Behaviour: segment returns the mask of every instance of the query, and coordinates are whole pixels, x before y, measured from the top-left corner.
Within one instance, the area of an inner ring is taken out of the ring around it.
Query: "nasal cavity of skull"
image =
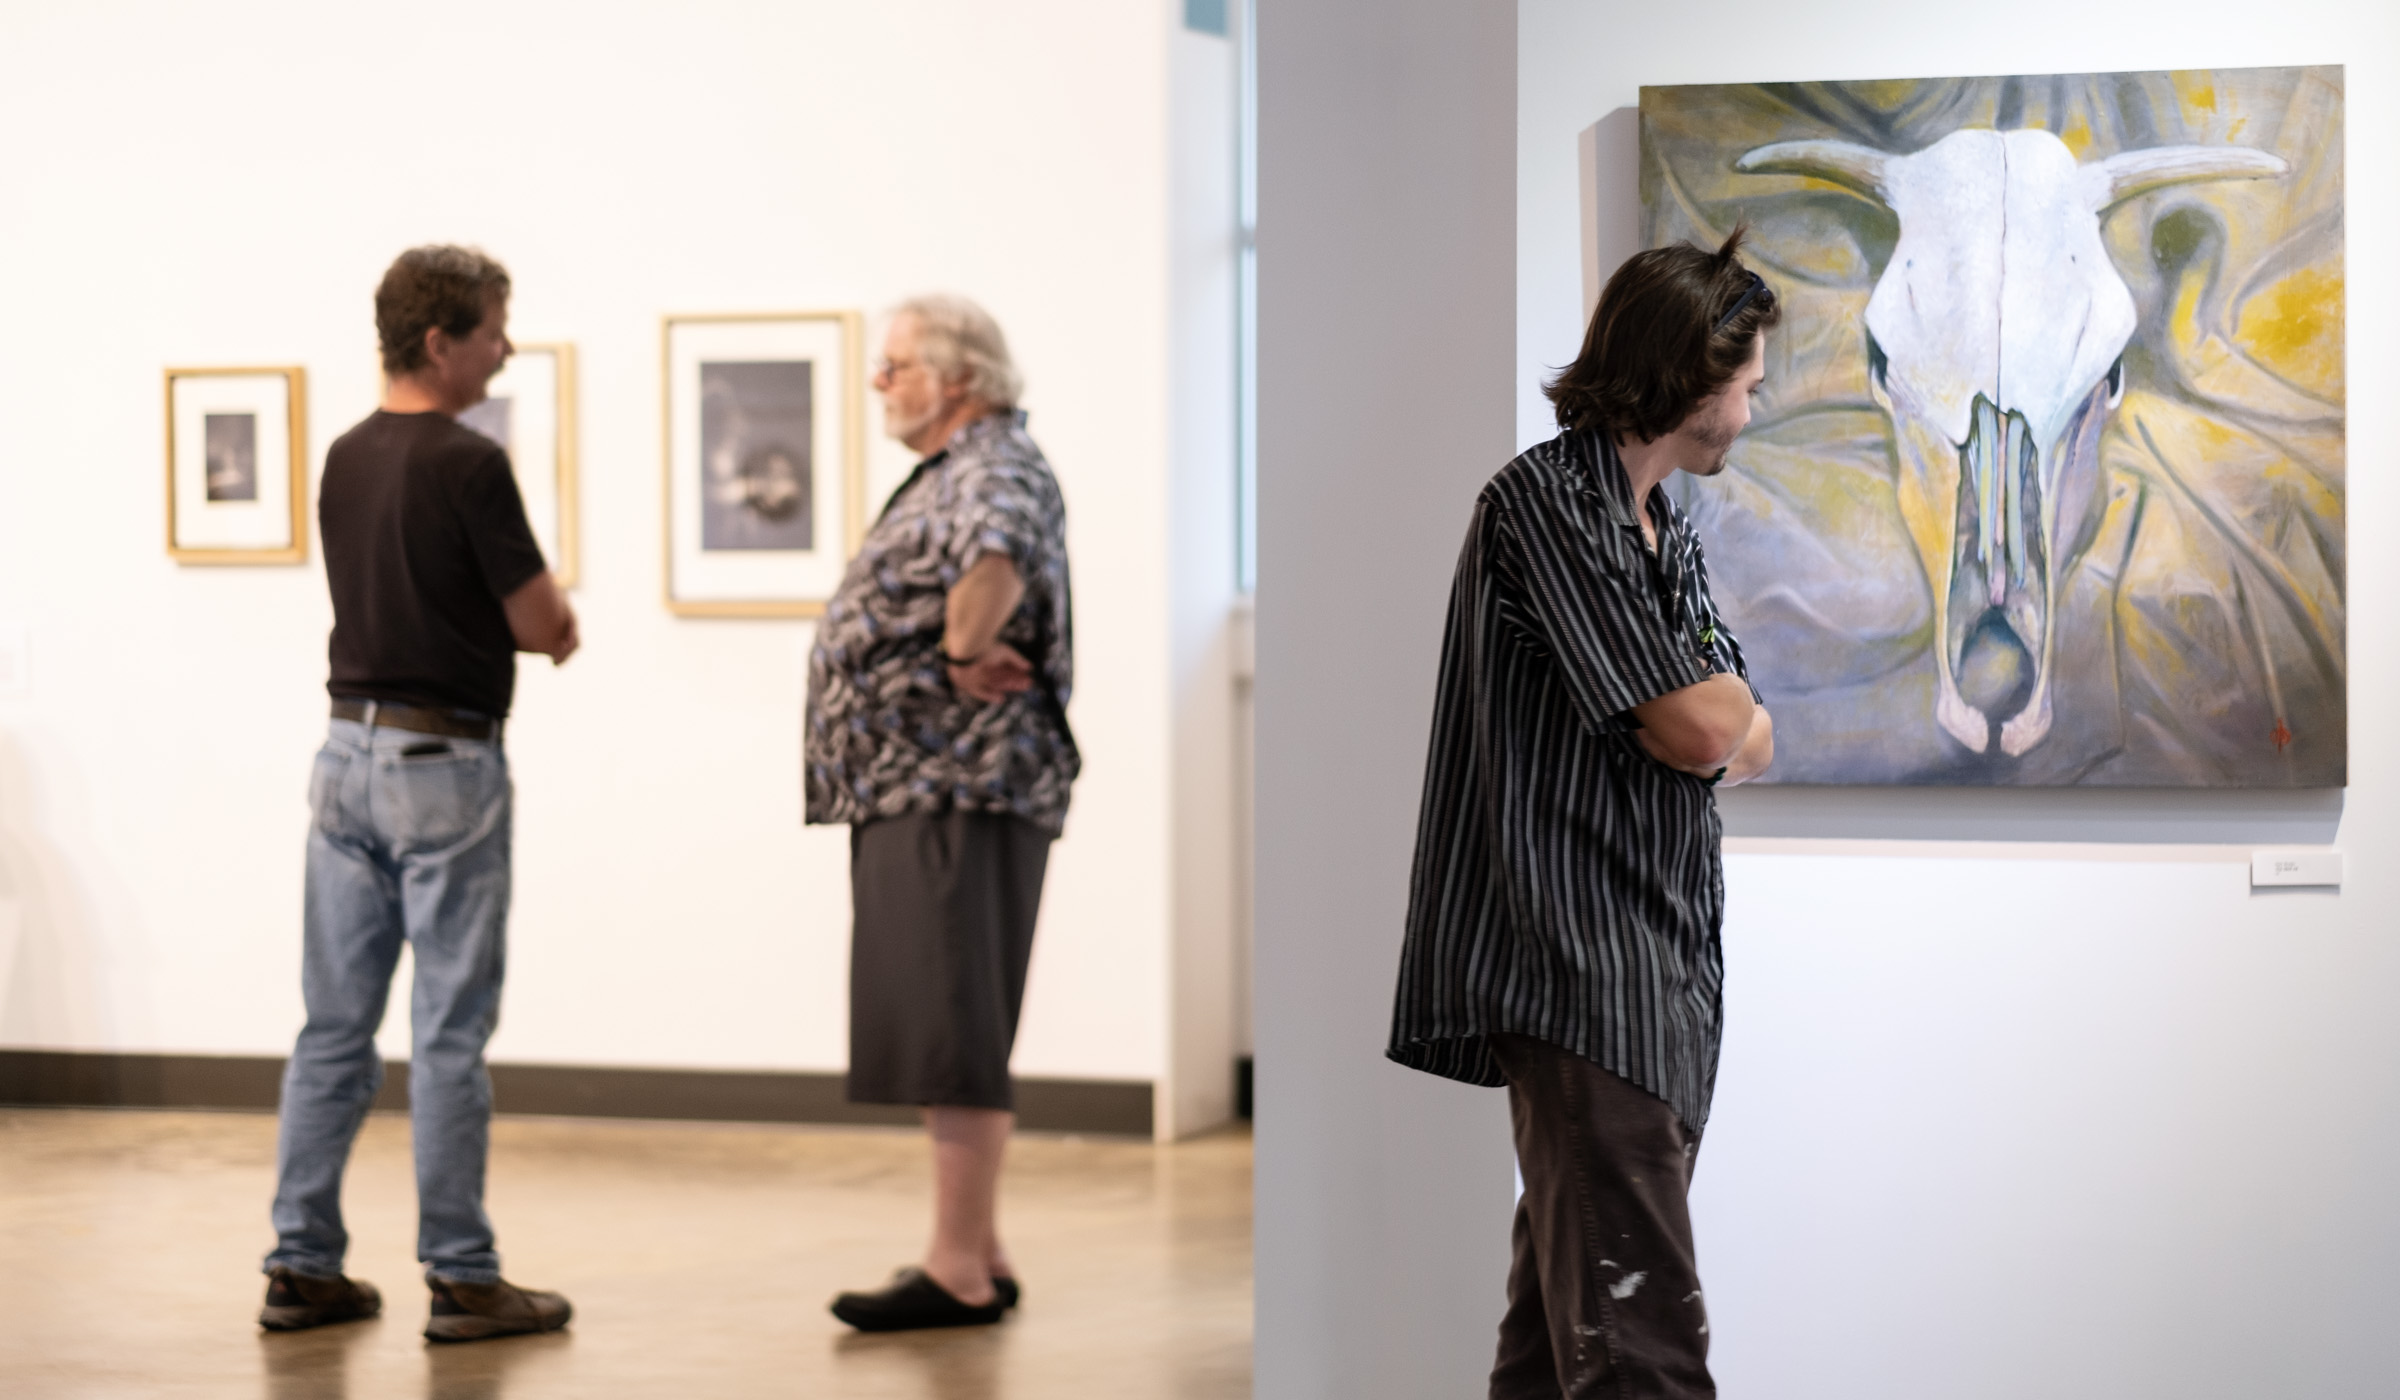
[[[1982,585],[1980,594],[1991,607],[2003,606],[2011,592],[2034,584],[2045,562],[2041,530],[2041,454],[2033,439],[2030,425],[2020,411],[2000,409],[1980,393],[1973,402],[1969,440],[1962,446],[1956,540],[1961,563],[1973,569]]]

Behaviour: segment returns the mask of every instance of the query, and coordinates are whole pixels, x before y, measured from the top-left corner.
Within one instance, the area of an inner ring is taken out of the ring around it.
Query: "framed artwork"
[[[167,550],[180,563],[217,565],[296,564],[307,559],[305,373],[301,367],[176,368],[165,371]]]
[[[1751,229],[1746,257],[1784,301],[1755,415],[1721,476],[1674,485],[1705,539],[1714,588],[1778,725],[1774,782],[1827,784],[2322,788],[2346,783],[2344,71],[2324,67],[1643,88],[1640,101],[1640,210],[1645,247],[1686,239],[1712,249],[1740,223]]]
[[[856,311],[666,317],[663,326],[666,601],[671,611],[686,616],[813,617],[821,614],[864,530],[862,318]]]
[[[579,579],[577,388],[574,345],[561,342],[521,342],[503,370],[490,383],[486,400],[461,414],[458,421],[492,439],[508,451],[535,538],[561,586],[573,588]]]

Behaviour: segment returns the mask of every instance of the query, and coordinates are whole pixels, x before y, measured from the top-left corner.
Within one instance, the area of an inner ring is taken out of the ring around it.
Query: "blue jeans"
[[[483,1200],[492,1094],[482,1052],[496,1025],[503,980],[511,850],[511,783],[500,745],[335,720],[314,765],[310,795],[314,818],[307,845],[302,976],[307,1018],[283,1078],[274,1223],[279,1242],[263,1265],[321,1277],[340,1274],[348,1241],[339,1193],[349,1150],[382,1082],[382,1067],[374,1043],[404,938],[414,949],[410,1094],[420,1216],[418,1254],[431,1276],[474,1284],[499,1280],[499,1261]]]

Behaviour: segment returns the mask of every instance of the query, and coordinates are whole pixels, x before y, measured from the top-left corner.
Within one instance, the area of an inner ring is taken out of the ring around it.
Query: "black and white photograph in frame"
[[[699,365],[701,454],[705,476],[701,502],[701,546],[704,551],[759,549],[810,549],[814,541],[813,482],[811,478],[814,362],[804,361],[704,361]]]
[[[663,325],[667,605],[682,616],[819,616],[864,527],[862,316],[844,312],[669,316]]]
[[[257,414],[248,412],[232,413],[210,413],[203,415],[205,476],[205,497],[209,502],[256,501],[258,492],[257,471]]]
[[[485,400],[460,414],[457,421],[500,444],[509,454],[533,534],[561,587],[574,587],[579,580],[579,558],[576,369],[574,346],[561,342],[520,342],[504,368],[489,384]]]
[[[171,559],[190,564],[286,564],[304,562],[307,548],[306,489],[305,372],[299,367],[169,369],[165,372],[167,549]]]

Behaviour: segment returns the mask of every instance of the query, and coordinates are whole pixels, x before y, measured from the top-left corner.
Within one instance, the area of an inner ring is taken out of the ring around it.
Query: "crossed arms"
[[[1632,713],[1642,726],[1633,736],[1651,757],[1664,765],[1705,778],[1724,770],[1718,785],[1730,787],[1763,773],[1773,758],[1773,725],[1766,708],[1755,702],[1748,684],[1735,674],[1717,673],[1699,683],[1671,691],[1634,708]]]

